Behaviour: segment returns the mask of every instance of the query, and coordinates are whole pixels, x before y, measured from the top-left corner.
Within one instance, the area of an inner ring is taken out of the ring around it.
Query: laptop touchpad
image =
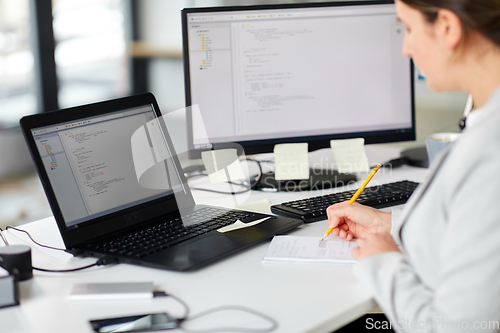
[[[229,252],[233,249],[239,249],[243,245],[247,243],[247,240],[244,238],[237,237],[218,234],[213,234],[199,240],[185,244],[185,245],[181,247],[189,247],[189,251],[191,259],[197,260],[199,258],[203,258],[212,257],[224,254]]]

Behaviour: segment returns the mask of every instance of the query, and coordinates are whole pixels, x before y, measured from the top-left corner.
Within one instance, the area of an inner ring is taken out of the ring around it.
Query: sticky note
[[[278,144],[274,146],[275,169],[275,180],[294,180],[309,179],[308,147],[308,143],[294,143],[292,144]]]
[[[217,229],[217,231],[221,233],[225,233],[231,231],[245,228],[253,226],[265,221],[271,218],[270,216],[258,220],[246,223],[244,223],[238,220],[234,223],[228,226]]]
[[[244,179],[245,177],[239,158],[238,158],[236,149],[222,149],[218,150],[214,150],[202,152],[201,156],[205,167],[209,176],[210,183],[219,183]]]
[[[333,140],[330,142],[334,157],[340,173],[346,173],[367,172],[370,170],[367,156],[364,147],[364,138],[355,138],[357,139]]]

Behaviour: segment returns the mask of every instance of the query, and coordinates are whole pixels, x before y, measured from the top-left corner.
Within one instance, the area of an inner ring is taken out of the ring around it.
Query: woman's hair
[[[437,18],[439,9],[446,9],[451,11],[457,15],[461,22],[466,33],[472,31],[477,31],[487,38],[500,48],[500,0],[400,0],[404,3],[411,7],[420,11],[428,22],[433,23]]]

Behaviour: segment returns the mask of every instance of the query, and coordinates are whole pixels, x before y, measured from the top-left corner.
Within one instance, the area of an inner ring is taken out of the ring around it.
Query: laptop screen
[[[172,186],[159,186],[155,189],[141,186],[137,172],[137,163],[134,159],[131,138],[139,130],[156,119],[152,104],[119,111],[38,128],[32,128],[31,133],[33,137],[68,230],[76,229],[89,220],[172,194]],[[148,135],[147,139],[152,143]]]

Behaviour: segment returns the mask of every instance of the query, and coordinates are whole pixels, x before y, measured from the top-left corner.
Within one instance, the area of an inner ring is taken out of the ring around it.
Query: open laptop
[[[31,115],[21,119],[21,127],[62,237],[67,251],[75,255],[96,257],[113,256],[121,262],[172,270],[183,271],[196,269],[295,228],[302,224],[301,220],[195,204],[156,101],[152,94],[138,95],[46,113]],[[262,222],[249,227],[222,233],[220,228],[238,221],[247,223],[268,218]]]

